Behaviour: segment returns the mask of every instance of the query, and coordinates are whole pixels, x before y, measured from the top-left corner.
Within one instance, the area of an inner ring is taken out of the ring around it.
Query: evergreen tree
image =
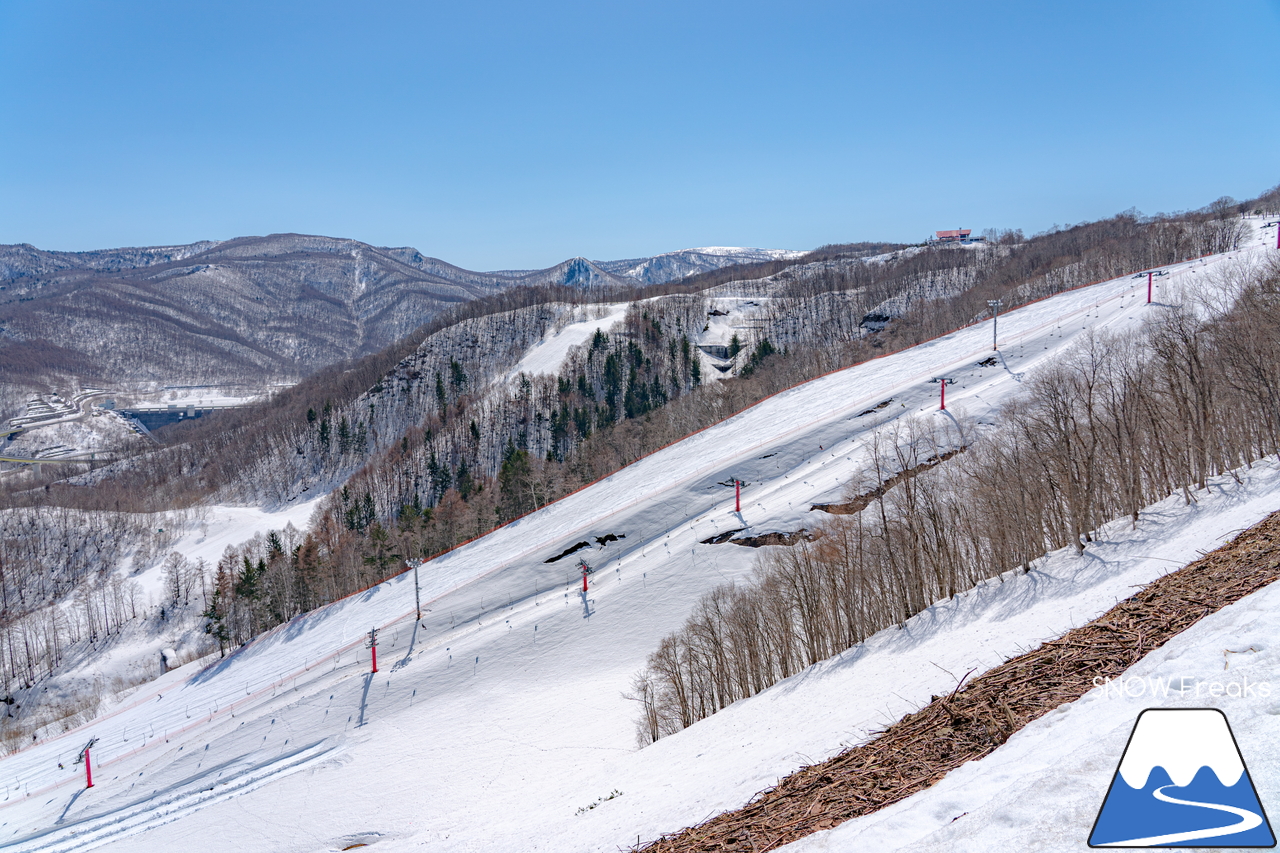
[[[451,357],[450,362],[450,385],[456,393],[460,391],[467,385],[467,377],[460,363]]]
[[[518,449],[509,440],[499,475],[499,484],[502,501],[500,511],[503,517],[508,520],[522,515],[536,508],[532,492],[532,473],[528,452],[522,449]]]
[[[435,393],[439,411],[442,420],[444,419],[447,405],[447,396],[443,378],[438,371],[435,375]]]
[[[457,490],[464,501],[469,499],[475,490],[475,483],[469,469],[465,456],[460,461],[455,478]]]

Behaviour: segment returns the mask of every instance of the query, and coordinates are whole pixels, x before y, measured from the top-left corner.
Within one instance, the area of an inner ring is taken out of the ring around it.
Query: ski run
[[[0,759],[0,850],[331,852],[362,843],[377,851],[617,851],[739,806],[792,770],[828,757],[951,689],[970,669],[979,672],[1097,616],[1123,597],[1280,508],[1280,466],[1272,459],[1215,482],[1190,505],[1177,495],[1145,510],[1135,529],[1126,520],[1106,526],[1082,556],[1065,550],[929,608],[905,623],[642,750],[635,746],[636,703],[624,697],[632,678],[661,639],[681,624],[698,597],[718,584],[750,578],[757,550],[703,541],[740,527],[756,534],[813,526],[812,504],[837,500],[865,462],[868,439],[879,426],[907,415],[991,423],[1028,373],[1055,358],[1088,329],[1135,327],[1151,314],[1146,279],[1128,276],[1059,295],[999,316],[999,357],[993,364],[991,320],[788,390],[524,518],[420,567],[422,619],[416,621],[413,571],[284,624],[222,660],[196,662],[163,675],[87,725]],[[1280,684],[1257,696],[1275,670],[1280,590],[1266,589],[1200,622],[1126,673],[1150,687],[1141,696],[1106,684],[1030,725],[989,757],[963,766],[935,786],[886,809],[795,842],[786,850],[1082,850],[1137,713],[1145,707],[1219,707],[1227,714],[1264,806],[1280,802]],[[1255,263],[1273,251],[1260,238],[1242,251],[1175,265],[1156,281],[1156,303],[1175,303],[1222,280],[1230,265]],[[615,317],[563,331],[525,366],[549,370],[575,340]],[[1211,696],[1197,685],[1248,681],[1255,694]],[[92,789],[77,757],[91,738]],[[595,568],[585,595],[576,561],[581,556]],[[378,630],[378,673],[371,673],[368,634]],[[951,377],[945,413],[938,408],[939,376]],[[743,481],[741,512],[734,512],[734,479]],[[591,548],[547,562],[584,540]]]

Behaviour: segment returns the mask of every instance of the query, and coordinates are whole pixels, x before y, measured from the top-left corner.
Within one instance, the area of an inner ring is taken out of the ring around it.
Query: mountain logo
[[[1146,709],[1139,715],[1088,840],[1089,847],[1128,848],[1155,847],[1237,848],[1272,848],[1277,843],[1225,715],[1217,709]]]

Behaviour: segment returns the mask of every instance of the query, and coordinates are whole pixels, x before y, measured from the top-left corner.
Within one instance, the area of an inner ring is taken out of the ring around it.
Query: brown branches
[[[875,811],[929,787],[959,765],[991,753],[1024,726],[1062,704],[1077,699],[1094,686],[1095,677],[1115,677],[1197,621],[1280,578],[1280,513],[1275,513],[1214,552],[1158,580],[1088,624],[998,666],[948,697],[936,697],[929,705],[909,715],[863,745],[849,749],[827,761],[798,770],[746,806],[637,848],[648,853],[689,853],[770,850],[811,833]]]

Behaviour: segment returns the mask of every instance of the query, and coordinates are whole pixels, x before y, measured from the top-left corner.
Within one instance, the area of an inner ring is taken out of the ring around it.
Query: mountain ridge
[[[665,271],[637,277],[615,271],[635,267],[634,260],[598,263],[578,256],[542,270],[483,272],[464,269],[410,247],[379,247],[349,238],[283,233],[173,246],[130,247],[79,252],[46,251],[28,244],[0,245],[0,355],[8,367],[0,389],[0,415],[20,404],[31,392],[52,386],[96,383],[113,386],[177,383],[291,383],[328,365],[373,353],[401,339],[451,306],[521,287],[565,286],[585,291],[643,286],[741,262],[733,253],[663,262]],[[754,249],[740,260],[756,260]]]

